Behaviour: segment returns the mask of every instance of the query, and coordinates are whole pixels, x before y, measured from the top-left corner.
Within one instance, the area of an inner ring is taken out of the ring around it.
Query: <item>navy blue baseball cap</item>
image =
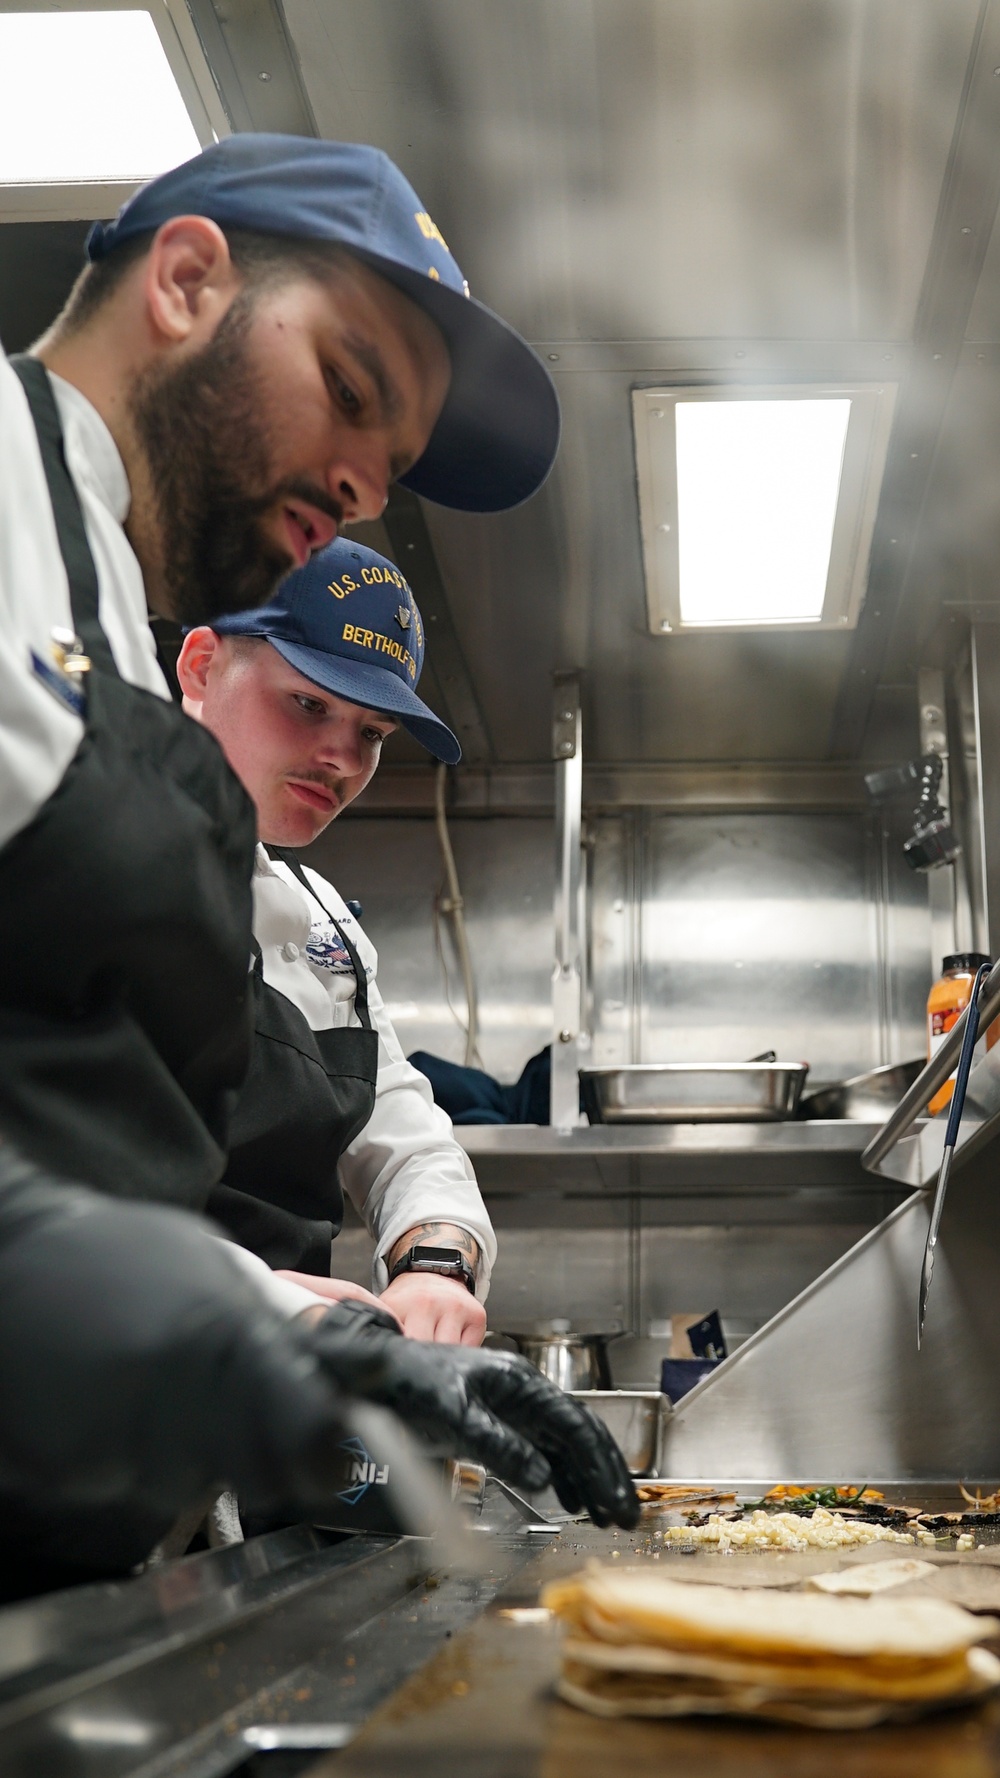
[[[85,246],[90,261],[102,259],[119,245],[180,215],[199,214],[226,226],[300,239],[339,243],[404,292],[434,320],[445,338],[451,358],[451,382],[444,406],[424,454],[401,479],[404,486],[444,506],[482,512],[506,510],[528,499],[545,481],[558,449],[560,426],[558,399],[549,373],[531,347],[502,320],[470,296],[468,286],[441,233],[407,180],[384,153],[370,146],[283,135],[247,133],[231,136],[142,187],[109,223],[94,222]]]
[[[398,718],[402,726],[437,758],[447,764],[458,764],[462,750],[456,737],[416,694],[425,652],[423,624],[412,592],[402,573],[385,558],[347,538],[339,538],[282,581],[267,606],[214,620],[211,626],[218,634],[265,637],[294,669],[324,689],[355,704]]]

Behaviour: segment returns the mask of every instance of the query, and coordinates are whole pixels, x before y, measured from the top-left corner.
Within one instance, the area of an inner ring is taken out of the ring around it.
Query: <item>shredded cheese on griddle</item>
[[[791,1513],[774,1513],[758,1509],[736,1521],[713,1513],[704,1526],[674,1527],[661,1533],[663,1544],[701,1545],[714,1547],[721,1551],[732,1549],[777,1549],[799,1551],[811,1548],[838,1548],[879,1542],[913,1544],[913,1536],[881,1525],[845,1519],[841,1514],[817,1507],[810,1516]]]

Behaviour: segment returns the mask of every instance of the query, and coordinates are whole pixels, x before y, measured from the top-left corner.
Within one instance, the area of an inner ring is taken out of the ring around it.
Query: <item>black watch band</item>
[[[395,1264],[389,1274],[389,1283],[393,1282],[397,1277],[408,1272],[430,1273],[450,1278],[464,1284],[471,1294],[476,1295],[476,1276],[466,1257],[459,1249],[415,1244]]]

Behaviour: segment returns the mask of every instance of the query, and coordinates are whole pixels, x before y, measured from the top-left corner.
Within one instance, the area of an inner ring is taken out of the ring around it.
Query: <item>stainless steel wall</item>
[[[558,1316],[584,1331],[628,1330],[612,1350],[613,1375],[620,1386],[659,1386],[659,1362],[670,1346],[662,1325],[674,1313],[703,1313],[718,1307],[732,1347],[760,1327],[841,1256],[898,1201],[898,1194],[881,1193],[849,1203],[845,1198],[822,1206],[788,1205],[785,1212],[758,1196],[747,1197],[743,1212],[750,1220],[684,1221],[684,1208],[671,1201],[625,1197],[610,1202],[587,1196],[547,1200],[488,1196],[488,1205],[498,1233],[499,1254],[488,1303],[490,1325],[494,1330],[523,1329]],[[352,1219],[334,1245],[333,1273],[370,1287],[371,1241]]]
[[[846,1076],[923,1050],[923,1005],[929,983],[929,933],[925,884],[904,866],[898,835],[864,814],[779,813],[675,815],[644,813],[592,823],[592,970],[594,1058],[596,1062],[738,1060],[772,1047],[780,1056],[810,1061],[813,1082]]]
[[[901,853],[904,825],[887,826],[867,812],[671,813],[625,809],[588,818],[586,825],[590,915],[590,982],[595,1058],[606,1062],[705,1055],[740,1058],[768,1046],[811,1059],[816,1078],[830,1078],[922,1051],[924,1002],[932,973],[926,881],[908,870]],[[564,1315],[576,1326],[625,1327],[637,1335],[614,1347],[618,1381],[654,1383],[666,1341],[647,1337],[651,1321],[719,1306],[731,1333],[743,1334],[767,1320],[846,1250],[898,1200],[859,1175],[856,1189],[735,1189],[723,1198],[693,1186],[673,1195],[635,1189],[616,1195],[535,1179],[513,1164],[488,1168],[488,1204],[500,1236],[500,1255],[490,1299],[490,1325],[501,1328]],[[552,820],[540,817],[456,817],[451,826],[478,979],[483,1063],[509,1080],[550,1035],[554,850]],[[380,982],[406,1050],[423,1047],[460,1061],[464,1037],[445,997],[432,913],[441,873],[432,820],[353,815],[333,826],[308,859],[364,906],[364,922],[380,951]],[[334,1272],[369,1284],[371,1243],[351,1221],[335,1246]],[[452,1000],[461,1008],[458,974],[451,961]]]
[[[457,1062],[464,1056],[464,1001],[459,971],[443,921],[440,950],[436,941],[434,908],[443,873],[432,819],[373,819],[358,815],[335,823],[305,857],[346,896],[359,899],[364,907],[363,924],[379,951],[379,984],[406,1053],[420,1047]],[[550,1041],[553,934],[553,831],[547,819],[454,820],[451,828],[478,988],[482,1065],[498,1078],[515,1079],[527,1059]]]
[[[861,811],[838,813],[765,812],[682,814],[625,810],[587,820],[590,1009],[594,1061],[737,1060],[771,1047],[787,1058],[810,1060],[815,1084],[923,1052],[924,1004],[932,973],[926,881],[907,869],[900,850],[904,830]],[[551,1035],[553,828],[546,818],[453,819],[452,832],[478,982],[482,1065],[500,1078],[511,1079]],[[437,945],[433,907],[442,876],[433,823],[424,819],[378,819],[358,815],[338,822],[311,851],[309,861],[364,905],[364,923],[380,952],[380,983],[405,1049],[424,1048],[458,1061],[464,1052],[461,1025],[446,996],[442,954],[448,965],[452,1007],[463,1012],[461,986],[446,931]]]

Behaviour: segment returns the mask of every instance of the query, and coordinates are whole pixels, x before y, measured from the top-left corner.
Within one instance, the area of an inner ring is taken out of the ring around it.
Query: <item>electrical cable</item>
[[[445,892],[438,895],[435,911],[449,915],[467,1003],[466,1040],[464,1063],[468,1067],[482,1065],[478,1056],[478,1014],[476,985],[464,917],[464,906],[448,826],[446,810],[447,766],[443,763],[438,765],[435,776],[435,813],[437,834],[445,875]]]

